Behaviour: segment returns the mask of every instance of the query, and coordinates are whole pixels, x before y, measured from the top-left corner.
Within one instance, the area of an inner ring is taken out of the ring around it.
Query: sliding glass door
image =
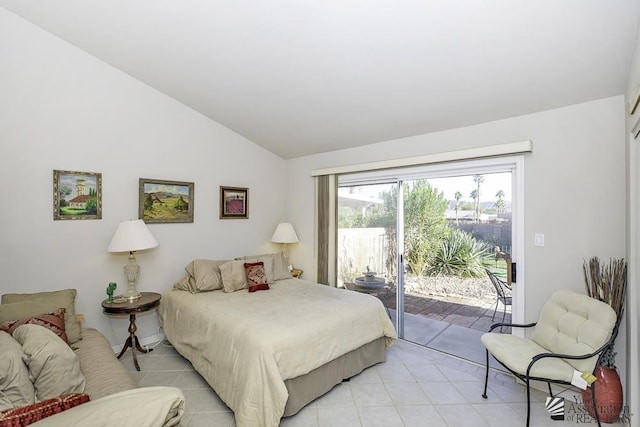
[[[518,255],[514,239],[516,227],[516,160],[494,159],[433,166],[339,176],[337,252],[338,286],[373,294],[382,300],[395,323],[400,337],[424,345],[434,336],[429,336],[423,322],[431,320],[442,322],[462,322],[465,327],[485,329],[486,317],[479,308],[477,319],[463,314],[473,312],[473,308],[452,304],[446,308],[446,295],[455,295],[461,302],[466,296],[470,300],[488,298],[495,293],[487,279],[486,269],[509,281],[508,265]]]

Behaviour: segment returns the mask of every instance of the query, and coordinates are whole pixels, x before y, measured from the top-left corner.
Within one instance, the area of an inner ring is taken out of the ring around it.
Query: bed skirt
[[[305,375],[284,381],[289,394],[285,408],[284,417],[290,416],[295,414],[306,405],[329,391],[337,384],[358,374],[368,367],[385,361],[386,351],[385,337],[381,337],[333,360],[324,365],[317,368]]]

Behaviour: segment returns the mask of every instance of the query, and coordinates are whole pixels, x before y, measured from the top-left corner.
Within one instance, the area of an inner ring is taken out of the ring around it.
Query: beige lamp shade
[[[286,243],[284,244],[293,243],[298,243],[299,241],[296,233],[293,227],[290,223],[280,223],[277,227],[271,238],[271,242],[276,243]]]
[[[138,219],[136,220],[130,220],[121,222],[112,238],[107,250],[109,252],[131,252],[154,248],[158,246],[157,241],[143,220]]]

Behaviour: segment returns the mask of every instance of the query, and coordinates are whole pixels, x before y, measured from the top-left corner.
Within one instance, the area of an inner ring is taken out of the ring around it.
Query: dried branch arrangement
[[[586,289],[589,296],[609,304],[617,314],[617,321],[620,322],[624,309],[627,281],[627,265],[625,259],[610,259],[609,265],[600,265],[600,261],[598,257],[592,257],[588,262],[584,262],[583,267]]]

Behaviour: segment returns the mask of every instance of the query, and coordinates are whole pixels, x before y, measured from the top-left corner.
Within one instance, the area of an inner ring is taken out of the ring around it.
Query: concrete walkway
[[[494,320],[491,319],[495,305],[495,301],[459,297],[431,296],[412,294],[405,294],[405,334],[404,339],[439,351],[481,364],[485,363],[485,350],[480,341],[481,334],[486,333],[492,324],[502,321],[502,312],[503,306],[499,304]],[[395,325],[396,319],[395,310],[396,306],[395,293],[391,292],[380,298],[388,309]],[[511,322],[511,307],[507,307],[505,322]],[[490,365],[497,368],[500,366],[491,358]],[[510,333],[509,328],[505,328],[502,333]]]

